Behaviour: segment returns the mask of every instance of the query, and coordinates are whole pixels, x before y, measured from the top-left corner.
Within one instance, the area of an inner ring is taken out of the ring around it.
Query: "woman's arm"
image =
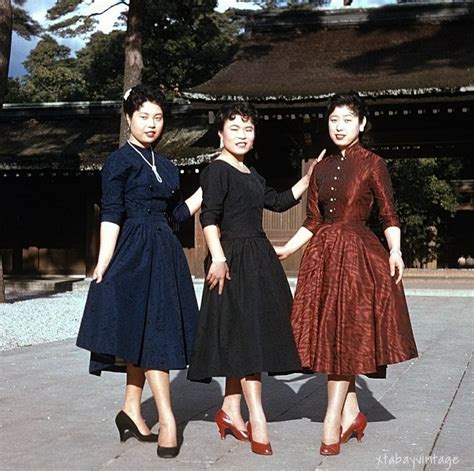
[[[274,247],[275,250],[280,260],[284,260],[297,251],[309,241],[314,234],[305,227],[303,225],[283,247]]]
[[[384,230],[384,234],[387,241],[390,252],[389,262],[390,268],[390,273],[392,277],[397,275],[396,284],[400,282],[402,278],[405,266],[402,257],[402,253],[400,249],[400,244],[401,234],[400,227],[392,226],[388,227]]]
[[[195,214],[197,210],[201,207],[202,201],[202,189],[200,186],[190,197],[185,200],[185,204],[187,205],[189,212],[191,216]]]
[[[206,280],[211,291],[218,284],[218,294],[221,295],[223,291],[225,280],[230,280],[230,274],[223,249],[220,242],[218,225],[208,225],[203,228],[203,231],[208,248],[212,258],[212,262],[207,275]]]
[[[93,274],[93,278],[97,283],[101,282],[114,253],[120,229],[120,225],[110,222],[105,221],[101,223],[100,230],[100,247],[98,261]]]

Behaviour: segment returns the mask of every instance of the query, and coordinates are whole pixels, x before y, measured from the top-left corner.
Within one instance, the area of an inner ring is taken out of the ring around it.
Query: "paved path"
[[[223,381],[215,380],[209,385],[189,383],[184,372],[173,373],[172,392],[183,441],[180,455],[174,460],[159,460],[154,444],[142,444],[133,439],[120,443],[113,419],[121,404],[123,389],[123,375],[109,373],[97,378],[87,374],[88,354],[76,348],[71,340],[15,349],[0,353],[2,380],[0,388],[0,470],[196,470],[209,468],[219,470],[430,470],[474,470],[473,450],[472,351],[474,297],[409,296],[408,301],[420,355],[419,359],[389,367],[387,380],[373,380],[360,376],[357,383],[362,410],[367,413],[369,423],[363,442],[359,445],[355,439],[344,445],[340,456],[323,458],[318,453],[326,395],[324,377],[320,375],[295,375],[264,379],[264,398],[274,455],[265,458],[251,453],[248,445],[230,437],[221,442],[212,419],[221,402]],[[149,423],[156,424],[156,414],[150,392],[146,389],[144,413]]]

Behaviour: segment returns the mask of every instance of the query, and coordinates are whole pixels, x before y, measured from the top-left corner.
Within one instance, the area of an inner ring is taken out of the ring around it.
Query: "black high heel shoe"
[[[163,447],[159,445],[157,447],[157,453],[158,457],[163,458],[174,458],[178,456],[179,452],[179,446],[173,447]]]
[[[120,411],[115,418],[115,422],[118,429],[121,443],[125,441],[125,431],[127,430],[138,440],[144,442],[157,442],[158,438],[158,435],[154,433],[150,433],[149,435],[143,435],[138,429],[136,425],[133,421],[124,411]]]

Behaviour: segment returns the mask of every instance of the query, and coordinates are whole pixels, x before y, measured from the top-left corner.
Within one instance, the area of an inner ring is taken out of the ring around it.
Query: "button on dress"
[[[190,217],[189,209],[180,196],[178,169],[164,157],[155,154],[157,169],[163,180],[160,184],[150,168],[130,145],[126,144],[107,158],[102,171],[102,211],[101,220],[111,222],[121,226],[114,254],[101,283],[92,280],[77,340],[77,345],[91,352],[90,372],[99,376],[102,370],[125,371],[125,364],[130,363],[143,368],[158,369],[186,369],[191,354],[198,316],[198,309],[189,268],[180,243],[170,227],[169,221],[181,222]],[[151,150],[140,149],[145,158],[151,163]]]
[[[357,144],[346,151],[345,158],[340,155],[329,155],[316,165],[309,188],[307,214],[304,226],[314,234],[302,256],[292,313],[292,326],[303,369],[332,374],[366,374],[383,377],[386,365],[405,361],[418,356],[402,283],[395,284],[395,278],[390,276],[389,253],[366,224],[376,201],[382,227],[400,226],[394,207],[391,182],[384,160]]]
[[[209,381],[212,376],[240,377],[261,372],[280,373],[300,370],[300,365],[291,329],[290,320],[292,297],[286,275],[276,254],[262,227],[263,208],[281,212],[297,204],[290,190],[280,193],[265,185],[265,179],[252,168],[250,173],[243,173],[222,160],[215,160],[201,173],[201,184],[203,191],[201,226],[218,225],[221,232],[221,243],[229,267],[231,279],[225,281],[223,292],[220,296],[217,287],[211,290],[204,286],[198,330],[193,354],[188,372],[188,379],[196,381]],[[205,261],[205,272],[209,270],[211,260],[209,256]]]

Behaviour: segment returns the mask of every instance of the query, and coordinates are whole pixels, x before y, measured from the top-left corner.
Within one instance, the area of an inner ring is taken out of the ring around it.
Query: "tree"
[[[236,28],[228,15],[215,12],[216,2],[212,0],[184,0],[180,2],[169,0],[161,0],[147,2],[147,14],[144,20],[143,29],[144,39],[144,59],[145,63],[144,76],[147,82],[161,84],[165,89],[178,91],[206,81],[210,78],[231,59],[235,51]]]
[[[439,247],[444,244],[446,236],[446,227],[454,215],[458,204],[458,197],[450,180],[459,178],[462,166],[462,162],[451,159],[431,158],[424,158],[420,159],[401,159],[387,160],[395,192],[398,211],[402,227],[402,241],[404,257],[407,266],[423,266],[437,257]]]
[[[23,37],[28,39],[33,35],[39,34],[41,29],[38,23],[32,20],[22,7],[26,0],[14,0],[13,7],[10,0],[0,0],[0,107],[2,106],[8,83],[8,74],[11,50],[12,31],[14,30]],[[5,293],[3,275],[3,266],[1,254],[0,255],[0,302],[5,302]]]
[[[38,23],[31,18],[22,7],[27,0],[13,0],[13,6],[11,0],[0,0],[0,107],[3,103],[4,97],[6,93],[8,81],[8,75],[11,47],[12,32],[14,31],[22,37],[28,39],[41,33],[42,29]]]
[[[64,19],[65,16],[78,12],[79,8],[85,4],[85,0],[57,0],[55,6],[49,9],[47,13],[48,20],[57,21],[50,28],[50,30],[64,36],[72,36],[90,33],[95,27],[97,23],[96,17],[100,16],[115,7],[121,5],[129,8],[120,15],[126,19],[127,29],[125,37],[125,61],[123,79],[123,91],[141,82],[143,70],[141,26],[144,12],[144,0],[138,0],[120,1],[110,0],[107,5],[103,10],[87,15],[76,14]],[[122,119],[120,136],[120,145],[125,141],[126,131],[126,124],[124,119]]]
[[[90,100],[104,100],[117,99],[121,94],[122,90],[124,66],[125,36],[125,32],[116,30],[108,34],[97,32],[92,34],[85,47],[77,52],[77,61],[76,65],[77,69],[81,74],[84,81],[86,89],[85,94],[85,99]]]
[[[64,101],[70,101],[79,100],[84,97],[85,87],[85,83],[76,65],[76,61],[70,57],[70,49],[63,45],[59,45],[55,39],[47,34],[30,53],[24,65],[29,75],[20,82],[21,86],[21,96],[28,101],[33,102]]]

